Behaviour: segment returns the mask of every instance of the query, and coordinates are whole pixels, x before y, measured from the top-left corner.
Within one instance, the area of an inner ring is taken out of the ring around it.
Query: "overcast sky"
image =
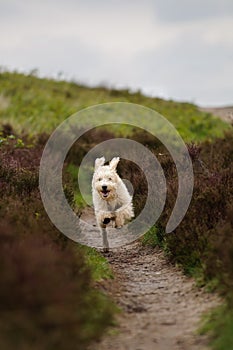
[[[183,101],[191,101],[203,106],[233,105],[233,0],[124,0],[0,0],[0,66],[27,72],[36,67],[42,76],[57,76],[59,72],[63,72],[63,77],[92,85],[104,84],[117,87],[125,87],[142,90],[145,94]]]

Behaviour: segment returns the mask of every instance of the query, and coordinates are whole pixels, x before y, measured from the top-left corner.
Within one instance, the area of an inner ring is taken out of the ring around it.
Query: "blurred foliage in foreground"
[[[115,307],[106,296],[93,286],[96,280],[112,276],[106,260],[97,252],[87,248],[83,248],[67,239],[50,222],[43,208],[38,187],[38,167],[43,147],[39,143],[34,147],[26,147],[27,140],[23,140],[18,148],[19,139],[12,134],[7,135],[8,131],[14,132],[9,125],[3,129],[4,141],[0,148],[0,278],[1,282],[0,295],[0,348],[5,350],[18,349],[49,350],[53,349],[64,350],[84,349],[89,343],[100,338],[106,327],[112,324]],[[66,194],[72,206],[73,200],[72,189],[66,188]]]

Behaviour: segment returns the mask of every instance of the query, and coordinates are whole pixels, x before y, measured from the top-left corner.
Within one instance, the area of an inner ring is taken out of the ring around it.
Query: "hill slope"
[[[228,128],[227,124],[213,116],[208,112],[200,111],[197,106],[189,103],[181,103],[143,96],[140,92],[135,93],[131,93],[127,90],[122,90],[108,89],[104,87],[91,88],[80,85],[74,82],[58,81],[50,79],[42,79],[32,75],[27,75],[16,73],[0,72],[0,123],[10,123],[17,131],[32,135],[42,132],[51,132],[66,118],[79,110],[92,105],[108,102],[114,102],[118,101],[136,103],[153,109],[160,113],[174,124],[174,125],[186,141],[199,141],[217,136],[221,136],[224,130]]]

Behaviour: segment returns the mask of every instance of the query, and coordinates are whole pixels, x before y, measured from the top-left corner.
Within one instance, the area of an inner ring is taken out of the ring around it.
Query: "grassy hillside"
[[[188,103],[181,103],[143,96],[140,92],[135,93],[131,93],[127,90],[120,91],[103,87],[93,88],[82,86],[73,82],[59,81],[48,79],[40,79],[35,76],[16,73],[2,72],[0,75],[0,122],[4,123],[8,122],[13,125],[16,131],[32,135],[42,132],[50,132],[66,118],[79,110],[92,105],[108,102],[130,102],[146,106],[155,110],[171,121],[186,141],[200,141],[205,139],[223,135],[223,131],[228,128],[227,124],[214,117],[209,113],[199,111],[196,105]]]

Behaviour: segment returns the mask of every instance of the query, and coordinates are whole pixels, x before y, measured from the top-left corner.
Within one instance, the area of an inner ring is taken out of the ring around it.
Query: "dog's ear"
[[[103,166],[105,162],[105,158],[103,157],[99,158],[98,157],[95,161],[95,171],[101,166]]]
[[[119,157],[115,157],[110,161],[109,165],[112,170],[116,170],[116,168],[119,162],[120,158]]]

